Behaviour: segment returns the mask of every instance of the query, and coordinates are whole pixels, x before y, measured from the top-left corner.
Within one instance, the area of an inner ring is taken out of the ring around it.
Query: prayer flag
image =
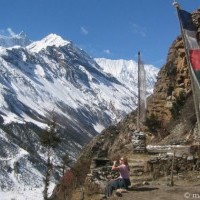
[[[191,66],[193,71],[194,72],[199,83],[200,83],[200,50],[198,42],[196,36],[197,31],[196,28],[193,23],[191,13],[188,12],[184,10],[179,10],[178,9],[180,21],[183,31],[183,36],[185,40],[185,47],[188,52],[189,57]]]

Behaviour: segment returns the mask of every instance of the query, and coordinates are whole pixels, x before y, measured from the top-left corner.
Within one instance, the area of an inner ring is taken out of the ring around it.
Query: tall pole
[[[141,113],[140,102],[140,65],[141,61],[140,56],[140,52],[138,52],[138,109],[137,124],[137,130],[140,131],[140,117]]]
[[[189,50],[186,44],[187,44],[186,39],[183,28],[182,24],[180,19],[181,19],[179,12],[180,7],[176,0],[174,0],[173,5],[176,8],[178,16],[179,22],[180,27],[182,36],[185,49],[187,63],[188,63],[189,72],[189,76],[190,76],[192,92],[194,101],[195,111],[197,120],[198,132],[200,136],[200,103],[198,98],[197,95],[195,95],[197,85],[195,88],[195,83],[194,79],[192,75],[194,75],[195,76],[191,68],[191,65],[189,57]],[[199,97],[200,99],[200,92],[198,92]],[[196,84],[198,84],[197,82],[196,80]]]
[[[170,185],[173,186],[174,186],[173,172],[174,168],[175,155],[175,151],[174,149],[172,163],[171,169],[171,173],[170,180],[171,178],[170,182]]]

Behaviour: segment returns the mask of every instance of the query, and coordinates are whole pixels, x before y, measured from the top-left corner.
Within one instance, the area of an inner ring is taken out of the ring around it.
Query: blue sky
[[[172,5],[173,0],[1,0],[0,9],[0,32],[5,34],[6,30],[9,29],[16,33],[24,31],[31,40],[39,40],[51,33],[55,33],[67,40],[73,41],[76,45],[83,49],[93,57],[104,57],[112,59],[137,59],[136,55],[139,50],[145,63],[154,65],[160,67],[165,63],[169,47],[175,38],[180,34],[179,25],[175,8]],[[190,12],[200,7],[200,0],[177,0],[182,8]]]

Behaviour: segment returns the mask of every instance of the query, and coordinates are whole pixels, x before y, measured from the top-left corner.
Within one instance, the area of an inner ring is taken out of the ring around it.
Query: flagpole
[[[140,63],[141,61],[140,56],[140,52],[138,52],[138,109],[137,124],[137,130],[140,131],[140,113],[141,115],[140,111],[141,113],[140,102]]]
[[[177,1],[175,0],[174,0],[172,5],[177,9],[178,7],[179,9],[179,5]]]
[[[183,29],[182,22],[181,24],[180,16],[179,12],[180,6],[176,0],[174,0],[173,5],[176,8],[179,21],[180,29],[181,29],[181,33],[183,40],[184,47],[185,49],[186,59],[189,66],[188,69],[189,67],[189,76],[190,76],[192,92],[194,101],[195,110],[197,121],[198,131],[200,136],[200,134],[200,106],[198,98],[195,94],[195,84],[192,74],[193,74],[191,69],[191,65],[188,52],[188,48],[187,48],[185,35]],[[198,86],[200,85],[197,82]]]

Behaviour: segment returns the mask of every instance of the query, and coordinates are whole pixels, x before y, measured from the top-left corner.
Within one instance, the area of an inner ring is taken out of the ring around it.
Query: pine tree
[[[48,200],[48,190],[50,182],[51,173],[53,168],[53,165],[51,161],[51,155],[52,149],[56,148],[61,141],[59,136],[58,131],[56,128],[56,121],[54,117],[53,118],[53,119],[49,124],[47,129],[43,131],[40,137],[40,141],[42,145],[46,148],[47,157],[46,166],[46,172],[44,180],[44,185],[45,183],[43,194],[44,200]]]

